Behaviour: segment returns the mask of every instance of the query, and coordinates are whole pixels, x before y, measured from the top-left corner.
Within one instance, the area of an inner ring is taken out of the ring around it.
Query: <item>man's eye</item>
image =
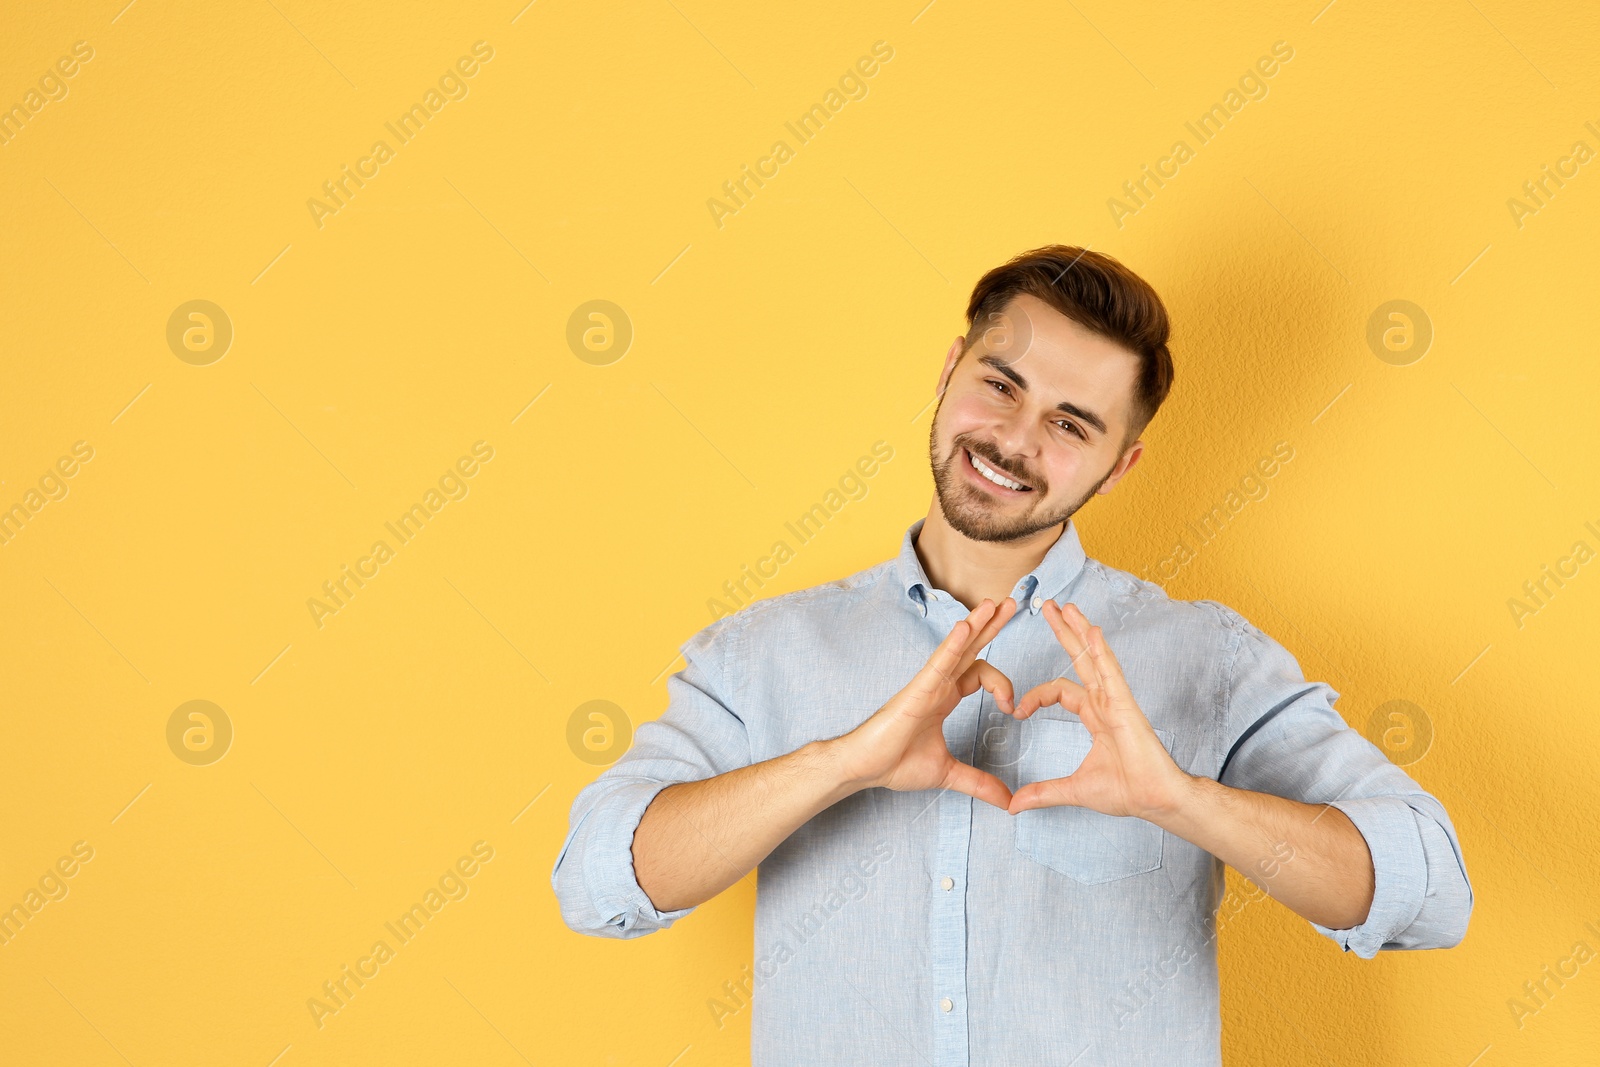
[[[1066,420],[1060,420],[1055,424],[1063,427],[1081,439],[1087,440],[1086,435],[1076,424]],[[1004,395],[1010,395],[1008,385],[1000,380],[992,379],[986,379],[986,384],[993,386]]]

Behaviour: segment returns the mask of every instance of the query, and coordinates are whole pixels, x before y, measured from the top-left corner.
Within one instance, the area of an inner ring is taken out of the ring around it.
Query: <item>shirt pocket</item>
[[[1154,823],[1132,816],[1111,816],[1082,807],[1065,805],[1026,810],[1014,816],[1015,849],[1034,861],[1084,884],[1100,884],[1154,871],[1162,865],[1164,831]],[[1018,760],[1017,788],[1025,784],[1068,776],[1080,766],[1093,744],[1090,732],[1080,721],[1033,717],[1024,753]],[[1172,733],[1153,727],[1164,747],[1171,753]]]

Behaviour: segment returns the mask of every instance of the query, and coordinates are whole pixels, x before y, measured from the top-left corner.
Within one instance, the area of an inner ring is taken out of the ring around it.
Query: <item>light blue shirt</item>
[[[1217,939],[1225,865],[1212,854],[1141,819],[1060,806],[1011,814],[961,793],[873,788],[834,804],[801,826],[759,865],[753,963],[740,981],[705,991],[713,1019],[750,1008],[754,1067],[857,1064],[953,1067],[972,1065],[1221,1065]],[[1071,522],[1037,567],[1015,584],[1019,610],[982,654],[1023,691],[1054,677],[1079,677],[1039,610],[1045,598],[1075,603],[1104,631],[1141,709],[1180,767],[1226,785],[1339,808],[1361,832],[1372,853],[1376,890],[1366,922],[1349,930],[1311,927],[1364,959],[1383,949],[1449,948],[1463,939],[1474,900],[1454,827],[1442,805],[1335,712],[1336,690],[1305,678],[1290,652],[1217,601],[1173,601],[1159,586],[1087,558]],[[913,546],[921,519],[908,528],[897,557],[840,580],[760,601],[708,626],[680,647],[687,665],[668,680],[669,706],[659,720],[640,724],[630,751],[578,794],[552,880],[565,923],[583,933],[628,939],[663,929],[693,909],[658,911],[637,883],[631,841],[644,809],[667,784],[704,779],[849,732],[905,685],[968,609],[930,584]],[[954,756],[994,773],[1011,787],[1070,774],[1089,751],[1090,735],[1073,714],[1053,705],[1017,723],[980,690],[960,703],[944,726]]]

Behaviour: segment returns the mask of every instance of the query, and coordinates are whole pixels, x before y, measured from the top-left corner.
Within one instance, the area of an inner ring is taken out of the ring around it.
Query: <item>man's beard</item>
[[[937,498],[946,522],[959,533],[974,541],[993,542],[1010,542],[1020,540],[1065,522],[1094,496],[1110,474],[1110,470],[1081,498],[1050,513],[1041,514],[1034,508],[1014,517],[1000,516],[998,503],[982,495],[983,491],[967,485],[956,465],[966,463],[965,452],[970,442],[962,435],[953,441],[949,457],[943,463],[937,459],[937,429],[930,429],[930,463],[934,477]],[[997,470],[1005,471],[981,445],[973,453]],[[1030,478],[1029,483],[1042,499],[1047,487]],[[937,409],[932,423],[937,426]]]

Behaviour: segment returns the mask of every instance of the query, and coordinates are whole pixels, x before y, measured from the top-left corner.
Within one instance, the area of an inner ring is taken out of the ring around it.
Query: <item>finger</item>
[[[956,623],[951,632],[937,648],[924,665],[903,688],[901,694],[913,708],[920,708],[935,697],[945,685],[953,684],[959,677],[955,670],[960,644],[970,632],[968,624],[963,620]]]
[[[1059,605],[1052,600],[1046,600],[1043,609],[1043,614],[1062,647],[1068,652],[1074,667],[1082,681],[1088,686],[1093,669],[1086,647]]]
[[[1067,678],[1056,678],[1033,687],[1017,702],[1016,715],[1019,719],[1025,719],[1042,706],[1059,705],[1076,714],[1081,714],[1081,709],[1086,700],[1086,689]]]
[[[987,646],[1016,612],[1017,606],[1015,599],[1008,596],[1000,603],[995,611],[979,629],[969,643],[962,665],[963,671],[974,660],[982,649]]]
[[[1103,687],[1104,679],[1099,676],[1099,665],[1091,646],[1090,624],[1076,604],[1070,602],[1062,608],[1062,617],[1065,625],[1069,627],[1075,638],[1080,654],[1078,666],[1086,687],[1091,688]]]
[[[1028,784],[1019,789],[1012,795],[1008,810],[1010,814],[1032,809],[1076,804],[1075,784],[1070,777],[1053,779]]]
[[[991,601],[985,600],[964,619],[957,622],[929,659],[924,669],[935,676],[935,680],[942,679],[954,684],[966,668],[961,662],[974,630],[988,620],[994,609]]]
[[[945,787],[968,795],[1004,810],[1009,810],[1013,793],[994,775],[953,759],[944,782]]]
[[[1077,630],[1089,652],[1088,659],[1105,691],[1117,701],[1132,701],[1132,694],[1121,672],[1120,665],[1111,651],[1101,627],[1091,625],[1076,604],[1070,604]]]
[[[975,660],[962,675],[959,691],[963,697],[970,695],[977,690],[980,686],[992,694],[1000,708],[1008,713],[1014,713],[1015,703],[1013,686],[1009,678],[986,660]]]
[[[1102,679],[1111,695],[1118,700],[1134,703],[1132,694],[1118,660],[1112,651],[1101,627],[1095,626],[1090,631],[1092,639],[1090,647]]]

